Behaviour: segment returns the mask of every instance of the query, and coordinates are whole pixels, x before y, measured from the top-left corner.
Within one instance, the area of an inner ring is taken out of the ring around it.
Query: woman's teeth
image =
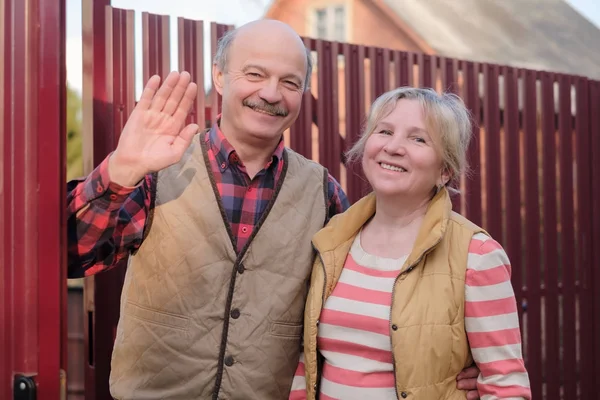
[[[383,163],[380,163],[381,167],[388,170],[399,172],[406,172],[406,170],[400,167],[398,167]]]

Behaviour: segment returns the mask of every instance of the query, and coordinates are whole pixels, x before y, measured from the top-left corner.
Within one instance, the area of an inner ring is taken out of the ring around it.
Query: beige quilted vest
[[[483,230],[451,210],[451,202],[447,192],[444,188],[431,201],[414,246],[403,267],[403,271],[396,280],[393,291],[390,326],[390,333],[393,355],[397,395],[399,399],[430,400],[438,399],[453,400],[466,399],[466,392],[456,389],[456,378],[460,371],[473,363],[466,335],[464,324],[465,279],[469,244],[473,235]],[[305,370],[307,382],[307,399],[315,399],[318,391],[318,380],[320,365],[317,344],[318,321],[324,302],[332,292],[340,276],[351,245],[359,230],[375,213],[375,196],[370,194],[355,204],[343,214],[337,216],[312,239],[319,253],[312,272],[311,287],[307,300],[304,333],[305,357]]]
[[[111,394],[117,399],[287,399],[299,357],[304,308],[314,254],[310,239],[323,225],[326,215],[326,169],[288,149],[284,153],[285,167],[272,201],[243,251],[237,254],[216,186],[207,169],[208,162],[203,134],[199,134],[181,162],[160,172],[158,176],[153,217],[145,239],[138,252],[130,258],[121,300],[121,314],[114,347],[110,380]]]

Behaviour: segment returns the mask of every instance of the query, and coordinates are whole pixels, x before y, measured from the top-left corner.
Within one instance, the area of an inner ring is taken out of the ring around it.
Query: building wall
[[[396,22],[398,17],[387,15],[369,0],[284,0],[275,2],[272,8],[267,12],[266,17],[276,19],[287,23],[302,36],[315,37],[314,30],[315,23],[314,16],[314,10],[319,8],[344,4],[346,9],[346,42],[357,44],[411,51],[420,51],[419,47],[406,32],[401,29]]]

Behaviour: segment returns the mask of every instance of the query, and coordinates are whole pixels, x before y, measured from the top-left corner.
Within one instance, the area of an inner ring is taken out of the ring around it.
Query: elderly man
[[[110,383],[111,394],[117,399],[287,399],[299,357],[304,307],[313,255],[311,239],[330,217],[348,208],[348,201],[336,180],[321,166],[284,147],[282,134],[296,120],[311,73],[311,59],[299,36],[282,22],[262,20],[242,26],[221,39],[213,67],[214,88],[222,95],[222,115],[213,128],[200,134],[198,125],[183,126],[198,88],[187,73],[171,73],[159,88],[160,78],[150,78],[122,133],[117,148],[86,179],[68,184],[69,277],[89,276],[129,260],[121,301],[121,314],[114,347]],[[476,389],[472,378],[458,383]]]

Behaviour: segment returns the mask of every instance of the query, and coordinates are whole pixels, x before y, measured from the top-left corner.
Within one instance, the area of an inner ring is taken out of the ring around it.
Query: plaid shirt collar
[[[215,123],[212,127],[207,135],[206,140],[208,141],[209,147],[214,154],[217,162],[221,171],[222,172],[228,168],[230,164],[236,164],[243,165],[235,150],[220,129],[219,125],[220,121],[220,115]],[[285,147],[283,136],[283,134],[273,153],[271,161],[265,166],[265,169],[270,169],[276,167],[280,160],[282,160]]]

